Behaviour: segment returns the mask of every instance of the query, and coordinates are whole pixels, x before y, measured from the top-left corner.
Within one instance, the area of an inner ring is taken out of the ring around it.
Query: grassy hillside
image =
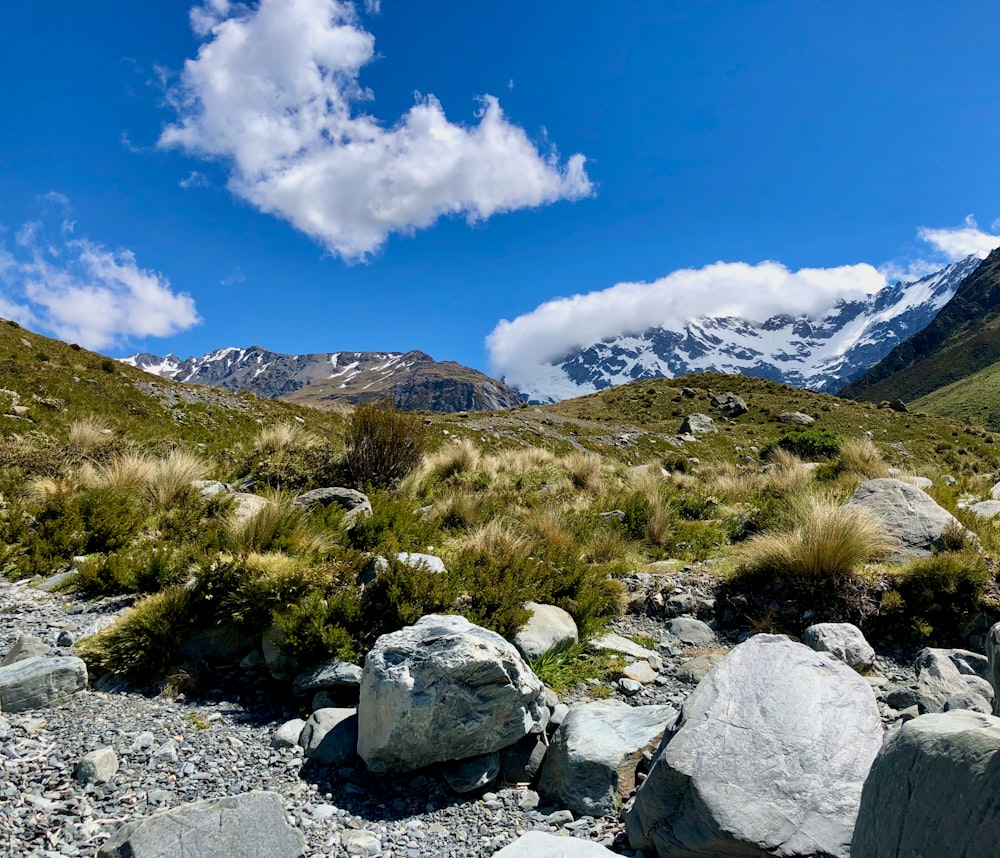
[[[855,621],[871,632],[959,645],[998,615],[994,561],[1000,530],[956,509],[962,493],[987,494],[1000,467],[1000,447],[991,433],[934,415],[901,413],[742,376],[708,374],[635,383],[553,405],[477,414],[416,415],[360,405],[345,416],[213,389],[160,381],[92,353],[0,322],[0,386],[17,394],[0,416],[0,573],[18,579],[72,571],[64,585],[86,595],[135,597],[135,608],[80,648],[95,673],[109,671],[141,682],[199,675],[203,667],[191,661],[192,639],[232,647],[224,658],[241,658],[270,630],[285,655],[303,665],[328,655],[360,660],[378,636],[433,612],[455,612],[510,637],[525,619],[525,600],[557,604],[572,614],[586,638],[625,608],[624,579],[643,571],[669,592],[688,563],[717,578],[716,618],[734,631],[770,629],[800,634],[806,618]],[[951,535],[942,555],[899,567],[882,563],[888,547],[878,525],[842,505],[861,480],[887,474],[890,466],[934,479],[933,495],[976,532],[986,554],[970,551],[962,534]],[[304,510],[290,501],[301,490],[332,484],[367,491],[374,511],[346,526],[339,507]],[[200,495],[193,479],[240,480],[258,496]],[[742,395],[750,411],[730,421],[718,415],[709,393]],[[678,438],[684,414],[712,414],[717,433]],[[396,554],[419,551],[442,557],[445,573],[407,566]],[[779,422],[781,411],[801,411],[816,419],[806,431]],[[594,670],[594,658],[576,649],[564,657]],[[391,469],[359,468],[366,456]],[[387,558],[372,578],[372,554]]]
[[[79,347],[33,333],[8,320],[0,320],[0,435],[41,435],[60,443],[66,443],[72,423],[93,417],[115,436],[147,444],[197,446],[207,456],[223,455],[254,435],[263,424],[292,421],[322,437],[336,439],[342,435],[342,418],[297,405],[160,379]]]
[[[951,417],[971,425],[984,427],[994,431],[1000,430],[1000,361],[986,368],[924,396],[912,403],[913,408],[934,414]]]
[[[840,392],[840,396],[868,401],[897,400],[911,402],[949,384],[956,382],[1000,361],[1000,248],[992,253],[960,287],[953,298],[927,327],[893,349],[882,361]]]

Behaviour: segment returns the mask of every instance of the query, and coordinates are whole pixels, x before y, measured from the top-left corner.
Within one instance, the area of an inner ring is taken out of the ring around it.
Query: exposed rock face
[[[717,395],[709,392],[709,399],[717,410],[725,417],[730,418],[734,418],[742,415],[748,413],[749,409],[743,398],[736,394],[731,392],[727,392]]]
[[[675,722],[677,711],[671,706],[631,706],[616,700],[603,700],[573,706],[553,737],[543,765],[538,790],[541,795],[581,815],[602,816],[614,813],[620,801],[629,795],[635,787],[635,772],[643,750],[660,739],[665,729]]]
[[[301,834],[286,823],[281,797],[271,792],[251,792],[237,796],[198,802],[159,812],[147,818],[126,823],[119,827],[97,852],[97,858],[209,858],[260,858],[299,858],[304,854],[305,842]]]
[[[980,680],[978,676],[973,677],[962,674],[950,658],[948,651],[926,648],[919,652],[916,658],[917,682],[917,703],[922,713],[935,713],[956,709],[968,709],[984,713],[992,712],[992,701],[984,696],[985,690],[969,680]]]
[[[427,615],[415,624],[380,638],[366,658],[360,692],[358,753],[372,772],[412,771],[430,764],[461,759],[500,750],[541,727],[542,717],[536,701],[544,687],[511,644],[495,633],[472,624],[460,616]]]
[[[655,850],[661,858],[699,855],[738,858],[773,856],[827,856],[847,858],[862,785],[883,738],[876,701],[867,682],[839,660],[779,636],[757,635],[734,649],[706,677],[686,703],[677,724],[666,736],[625,820],[632,847]]]
[[[803,643],[817,651],[829,652],[854,669],[870,668],[874,664],[875,652],[862,633],[855,625],[848,623],[819,623],[806,628],[803,634]]]
[[[86,665],[81,659],[74,657],[51,657],[33,656],[0,668],[0,711],[13,713],[33,709],[50,707],[65,701],[74,693],[86,688],[88,679]]]
[[[865,784],[851,849],[852,858],[882,858],[886,856],[922,856],[926,858],[993,858],[997,855],[1000,824],[1000,718],[961,710],[919,717],[906,723],[888,739],[875,761]]]
[[[926,556],[941,544],[942,536],[947,527],[962,528],[957,519],[919,488],[907,482],[891,478],[878,478],[861,483],[848,502],[848,506],[857,506],[867,509],[883,521],[890,535],[898,541],[902,553],[915,556]]]
[[[557,606],[528,602],[523,607],[530,612],[530,617],[514,638],[513,643],[526,660],[531,661],[550,651],[567,647],[577,643],[579,639],[578,630],[575,622],[570,614]]]

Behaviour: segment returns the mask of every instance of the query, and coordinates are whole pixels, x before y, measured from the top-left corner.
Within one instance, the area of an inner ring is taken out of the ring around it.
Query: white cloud
[[[957,261],[970,255],[977,255],[984,258],[993,250],[1000,246],[1000,234],[992,234],[980,230],[974,217],[970,213],[961,226],[950,228],[932,228],[922,227],[917,231],[920,239],[929,243],[950,261]],[[991,229],[1000,231],[1000,221],[993,223]]]
[[[335,253],[350,259],[362,259],[380,247],[391,233],[410,233],[450,214],[477,221],[503,212],[588,196],[593,192],[582,155],[574,155],[562,164],[554,150],[541,153],[522,128],[508,122],[495,96],[482,96],[474,125],[453,124],[434,95],[416,96],[415,104],[390,128],[358,107],[374,96],[359,83],[360,71],[375,58],[374,37],[361,26],[354,4],[340,0],[262,0],[254,10],[223,0],[212,0],[191,10],[192,27],[204,40],[195,59],[187,61],[172,99],[179,121],[164,128],[158,145],[180,147],[195,155],[222,159],[230,165],[229,189],[263,211],[282,217]]]
[[[18,232],[15,253],[0,249],[0,315],[94,349],[102,349],[136,338],[169,336],[200,322],[192,297],[173,292],[169,282],[162,274],[139,267],[133,252],[126,250],[114,252],[88,239],[67,239],[60,229],[54,239],[43,235],[44,225],[35,221]]]
[[[211,183],[207,176],[198,171],[192,170],[187,177],[179,181],[179,186],[184,189],[199,188],[206,188],[211,186]]]
[[[620,283],[604,290],[550,300],[513,320],[501,320],[485,340],[493,372],[520,389],[559,391],[564,395],[573,395],[564,373],[551,364],[566,354],[621,334],[637,334],[657,325],[676,329],[701,316],[738,316],[758,321],[780,314],[819,316],[842,299],[849,300],[870,295],[896,279],[915,280],[973,253],[984,257],[1000,244],[1000,236],[981,232],[971,215],[962,226],[948,229],[918,229],[919,238],[934,247],[934,258],[905,264],[889,263],[877,268],[865,263],[832,268],[791,271],[775,261],[756,264],[718,262],[699,269],[680,269],[652,282]]]
[[[547,301],[534,310],[511,321],[501,320],[486,341],[494,372],[505,377],[512,386],[526,385],[538,378],[543,366],[569,352],[619,334],[639,333],[653,326],[676,327],[700,316],[737,316],[762,320],[778,313],[817,315],[841,298],[860,298],[883,288],[886,278],[870,265],[860,264],[828,269],[790,270],[775,261],[756,264],[718,262],[699,269],[681,269],[653,282],[623,282],[604,290]]]

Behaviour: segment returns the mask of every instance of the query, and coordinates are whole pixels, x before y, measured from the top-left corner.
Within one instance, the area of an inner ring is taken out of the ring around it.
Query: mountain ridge
[[[866,401],[895,400],[913,401],[984,369],[1000,360],[1000,248],[993,251],[969,277],[963,281],[950,301],[930,323],[909,339],[895,347],[865,373],[841,389],[837,395]]]
[[[142,352],[119,359],[122,363],[177,381],[214,386],[233,391],[248,391],[267,398],[280,398],[322,408],[331,408],[390,396],[400,409],[437,411],[492,410],[520,405],[521,398],[514,389],[478,371],[451,361],[436,361],[423,351],[395,352],[324,352],[295,355],[273,352],[257,344],[246,348],[227,347],[183,360],[172,354],[162,357]]]
[[[915,281],[892,283],[865,299],[839,302],[818,316],[778,314],[761,321],[735,317],[700,317],[689,321],[677,330],[655,325],[640,332],[624,333],[571,351],[545,365],[539,381],[519,386],[528,401],[545,402],[586,394],[631,381],[658,378],[673,378],[693,372],[708,371],[744,374],[833,394],[884,357],[894,347],[925,327],[951,299],[963,281],[978,268],[982,260],[972,255]]]

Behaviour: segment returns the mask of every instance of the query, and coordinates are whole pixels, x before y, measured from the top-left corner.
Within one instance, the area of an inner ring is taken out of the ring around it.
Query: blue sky
[[[199,4],[10,0],[0,32],[0,226],[0,314],[113,355],[142,350],[188,356],[222,346],[260,344],[278,351],[419,350],[513,377],[595,335],[578,313],[601,314],[605,329],[663,322],[646,311],[675,301],[676,313],[723,312],[816,311],[832,301],[1000,244],[1000,83],[995,48],[1000,6],[991,2],[630,2],[502,2],[271,0],[243,7],[220,0]],[[622,283],[647,283],[650,296],[623,307],[609,288]],[[758,263],[780,262],[788,276],[768,280]],[[828,276],[798,276],[800,269],[833,269]]]

